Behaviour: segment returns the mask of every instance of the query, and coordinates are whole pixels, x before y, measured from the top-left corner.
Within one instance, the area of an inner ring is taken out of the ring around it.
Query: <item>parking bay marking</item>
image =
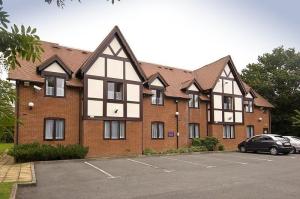
[[[213,168],[217,166],[207,165],[206,165],[199,163],[189,161],[177,159],[175,158],[166,157],[162,157],[162,158],[171,160],[183,162],[197,166],[201,166],[207,168]]]
[[[94,168],[99,171],[108,176],[108,178],[112,179],[117,178],[119,178],[119,176],[114,176],[107,172],[92,164],[88,162],[83,162],[86,164]]]
[[[261,158],[250,157],[246,157],[231,155],[226,155],[226,156],[239,158],[244,159],[250,159],[257,160],[266,161],[270,162],[274,160]]]
[[[150,167],[154,168],[155,169],[161,169],[165,172],[170,173],[170,172],[174,172],[176,170],[170,170],[158,167],[147,163],[131,159],[126,159],[129,161],[144,165]]]
[[[228,162],[238,164],[245,165],[249,164],[246,162],[232,161],[230,160],[218,158],[212,157],[210,155],[209,159],[210,158],[217,160]]]

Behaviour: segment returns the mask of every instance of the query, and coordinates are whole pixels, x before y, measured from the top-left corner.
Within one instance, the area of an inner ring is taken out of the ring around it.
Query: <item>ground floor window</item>
[[[224,125],[223,128],[223,138],[226,139],[234,139],[235,137],[234,126],[232,125]]]
[[[189,125],[189,138],[198,138],[200,137],[199,130],[199,124],[191,123]]]
[[[61,118],[45,118],[44,125],[44,139],[47,140],[63,140],[64,138],[65,124],[65,120]]]
[[[151,127],[151,135],[152,139],[163,139],[164,137],[164,123],[162,122],[152,122]]]
[[[116,140],[121,139],[125,139],[125,122],[123,121],[104,121],[104,139],[111,139]]]
[[[254,126],[252,125],[248,125],[246,128],[247,138],[250,138],[254,136]]]

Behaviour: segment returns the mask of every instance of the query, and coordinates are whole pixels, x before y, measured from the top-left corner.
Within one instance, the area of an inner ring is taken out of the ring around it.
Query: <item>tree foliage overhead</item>
[[[299,110],[295,110],[295,116],[292,117],[294,127],[295,126],[300,127],[300,111]]]
[[[9,26],[10,22],[8,18],[9,17],[8,13],[4,11],[2,6],[3,2],[0,0],[0,51],[4,57],[4,64],[5,69],[13,69],[17,66],[21,66],[18,60],[18,57],[24,60],[35,62],[36,60],[40,60],[40,55],[43,50],[41,46],[39,37],[34,33],[36,33],[36,29],[29,26],[27,28],[22,24],[19,28],[16,24]]]
[[[242,79],[251,86],[255,90],[269,100],[275,107],[272,111],[272,132],[275,133],[300,135],[300,131],[293,124],[293,120],[292,118],[295,114],[294,110],[300,107],[300,53],[295,51],[293,48],[285,49],[283,46],[273,49],[272,53],[266,53],[258,57],[258,62],[246,65],[246,69],[242,70]]]

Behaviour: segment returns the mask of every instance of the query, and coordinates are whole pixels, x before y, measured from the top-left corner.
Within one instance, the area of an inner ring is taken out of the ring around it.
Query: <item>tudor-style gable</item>
[[[212,110],[211,108],[212,121],[216,123],[243,123],[243,97],[246,93],[242,82],[231,59],[231,57],[221,71],[212,89]]]
[[[118,27],[115,27],[93,53],[83,65],[77,73],[77,77],[84,79],[84,102],[85,106],[84,114],[86,119],[91,118],[112,118],[141,119],[142,107],[142,84],[146,79],[144,74],[139,64]]]

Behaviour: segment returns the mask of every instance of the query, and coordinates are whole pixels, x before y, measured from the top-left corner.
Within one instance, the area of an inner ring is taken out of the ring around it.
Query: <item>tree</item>
[[[9,82],[4,80],[0,80],[0,131],[0,141],[4,141],[3,140],[6,136],[5,141],[10,141],[13,137],[13,131],[15,123],[15,115],[13,107],[13,105],[16,99],[15,91],[14,86],[13,84]],[[11,139],[7,138],[11,137]]]
[[[292,118],[294,127],[295,126],[300,127],[300,111],[299,110],[295,110],[295,114]]]
[[[242,79],[255,90],[270,101],[275,107],[272,111],[272,132],[282,134],[300,135],[299,129],[293,125],[293,121],[292,119],[294,110],[300,107],[300,53],[295,51],[293,48],[286,49],[283,46],[273,49],[272,53],[266,53],[258,57],[258,62],[249,64],[246,67],[242,72]]]

